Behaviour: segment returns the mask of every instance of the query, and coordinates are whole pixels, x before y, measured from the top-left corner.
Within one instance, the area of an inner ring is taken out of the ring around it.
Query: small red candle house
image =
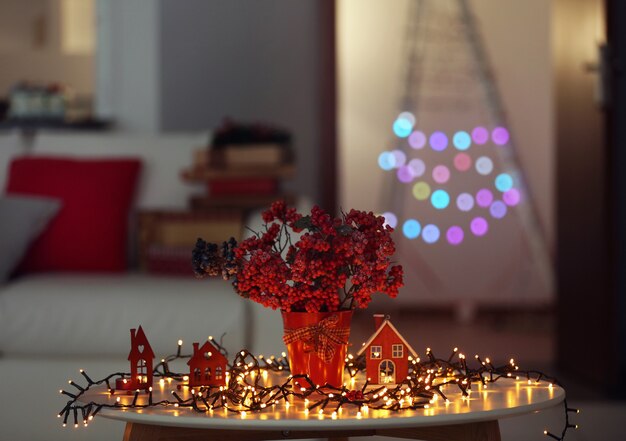
[[[365,354],[366,360],[366,373],[370,384],[394,384],[405,379],[408,374],[409,368],[409,355],[417,359],[417,353],[407,342],[389,320],[389,317],[381,314],[375,314],[374,319],[376,331],[363,346],[357,355]]]
[[[116,389],[125,390],[147,389],[152,386],[153,378],[153,365],[154,353],[141,326],[139,328],[130,330],[131,338],[131,349],[128,358],[130,365],[131,374],[130,378],[120,379],[116,379]]]
[[[189,378],[189,386],[220,386],[226,384],[225,379],[227,364],[227,359],[208,339],[200,348],[197,342],[193,343],[193,354],[188,363],[190,371]]]

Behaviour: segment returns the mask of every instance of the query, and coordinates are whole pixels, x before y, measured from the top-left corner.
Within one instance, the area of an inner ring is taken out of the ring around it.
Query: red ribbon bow
[[[297,341],[302,341],[306,344],[311,346],[318,357],[326,363],[331,361],[335,353],[337,346],[347,344],[349,335],[349,327],[338,328],[339,317],[338,314],[322,319],[319,323],[295,329],[285,330],[285,334],[283,338],[285,344],[289,344]]]

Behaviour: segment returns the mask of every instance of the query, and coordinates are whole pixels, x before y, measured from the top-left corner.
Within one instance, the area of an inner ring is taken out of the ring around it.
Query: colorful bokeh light
[[[431,189],[429,184],[425,182],[421,181],[416,183],[413,187],[412,192],[414,197],[418,200],[422,201],[428,199],[431,193]]]
[[[491,204],[493,200],[493,193],[488,189],[482,189],[477,192],[476,197],[476,201],[477,205],[483,208],[489,207]]]
[[[446,149],[448,145],[448,138],[443,132],[437,131],[432,133],[429,139],[430,144],[432,149],[436,151],[442,151]]]
[[[459,153],[455,156],[454,160],[454,164],[455,168],[459,171],[466,171],[470,169],[472,160],[471,159],[471,158],[468,154],[464,153]]]
[[[381,215],[385,218],[384,226],[385,225],[389,225],[390,227],[395,229],[397,225],[398,219],[397,221],[397,217],[394,213],[388,212],[386,212]]]
[[[415,125],[416,121],[414,114],[408,111],[405,111],[399,114],[397,119],[402,119],[406,120],[413,126]]]
[[[400,182],[404,183],[408,183],[412,182],[415,176],[414,175],[410,167],[406,165],[402,165],[404,166],[399,167],[397,171],[397,177]]]
[[[463,131],[459,131],[454,134],[453,139],[453,143],[455,147],[459,150],[467,150],[471,145],[471,137],[467,132]]]
[[[426,136],[423,132],[419,131],[415,131],[409,136],[408,141],[409,145],[414,149],[422,149],[426,144]]]
[[[443,165],[438,165],[433,168],[432,176],[434,181],[440,184],[442,184],[447,183],[450,177],[450,173],[449,168]]]
[[[504,192],[509,191],[512,187],[513,189],[513,179],[511,175],[506,173],[503,173],[498,175],[495,179],[495,186],[500,192]]]
[[[431,199],[431,203],[433,207],[440,210],[445,208],[449,206],[450,200],[450,196],[445,190],[439,189],[432,193]]]
[[[462,228],[458,226],[452,226],[447,230],[446,237],[448,241],[451,245],[458,245],[463,241],[464,237],[464,233]]]
[[[423,228],[422,233],[422,238],[427,244],[432,244],[438,241],[440,236],[440,231],[437,226],[432,224],[428,224]]]
[[[488,141],[489,137],[489,133],[487,129],[483,127],[477,127],[472,130],[472,138],[474,142],[475,143],[481,145],[485,144]]]
[[[405,153],[401,150],[397,149],[391,151],[392,156],[393,154],[394,160],[394,167],[397,168],[401,167],[401,166],[405,165],[406,161],[407,158]]]
[[[521,199],[521,195],[518,189],[513,188],[503,193],[503,200],[506,205],[510,206],[514,206],[518,205]]]
[[[470,228],[472,232],[475,236],[484,236],[488,231],[488,222],[482,217],[477,217],[473,219],[472,220],[470,224]]]
[[[493,143],[500,146],[507,144],[510,138],[510,136],[508,130],[502,127],[498,127],[494,129],[493,130],[491,135]]]
[[[413,126],[409,120],[403,118],[399,118],[394,121],[393,126],[393,130],[395,135],[400,138],[405,138],[409,136],[412,131]]]
[[[420,159],[416,158],[414,158],[409,161],[407,165],[411,171],[414,177],[421,177],[425,173],[426,167],[424,161]]]
[[[492,160],[488,157],[484,156],[480,156],[476,161],[475,166],[477,172],[481,175],[489,175],[493,170],[493,164]]]
[[[498,200],[493,202],[490,207],[490,213],[494,218],[499,219],[503,218],[506,215],[507,211],[507,207],[504,202]]]
[[[435,152],[442,152],[447,149],[450,142],[457,151],[453,156],[453,168],[441,163],[430,169],[422,158],[411,158],[400,148],[382,152],[378,157],[378,166],[387,171],[395,169],[398,180],[402,183],[412,185],[412,193],[417,201],[429,201],[437,211],[450,207],[451,197],[446,189],[440,188],[433,191],[430,184],[423,180],[413,183],[416,179],[423,178],[428,170],[434,182],[441,187],[449,183],[453,171],[465,172],[473,168],[480,175],[485,176],[492,175],[495,167],[492,159],[484,154],[474,160],[466,151],[474,144],[483,145],[490,141],[497,146],[507,145],[510,141],[509,131],[503,127],[497,127],[492,130],[480,126],[472,128],[471,132],[461,130],[447,134],[441,131],[435,131],[428,135],[424,131],[414,130],[416,119],[412,112],[401,112],[393,123],[393,130],[396,136],[408,139],[408,145],[415,150],[423,149],[428,143]],[[475,193],[461,192],[455,197],[456,208],[462,212],[471,212],[476,206],[488,210],[493,219],[501,219],[505,217],[509,208],[518,205],[521,201],[521,193],[515,186],[514,174],[501,173],[491,178],[495,189],[502,194],[501,200],[496,200],[493,188],[481,188]],[[447,242],[452,245],[460,245],[465,237],[465,230],[477,237],[486,235],[490,225],[484,216],[472,216],[468,226],[455,225],[445,229],[429,223],[423,227],[421,223],[415,219],[406,219],[403,223],[391,212],[384,213],[385,225],[396,228],[400,222],[403,235],[409,239],[415,239],[421,236],[425,243],[432,244],[439,241],[444,232]]]
[[[465,212],[469,211],[473,208],[474,204],[474,199],[471,194],[467,193],[462,193],[457,196],[456,203],[459,210]]]
[[[394,156],[391,152],[385,151],[379,155],[378,160],[378,164],[381,169],[388,171],[394,168],[395,166],[395,160]]]
[[[419,235],[421,231],[421,225],[417,220],[413,219],[409,219],[404,222],[402,229],[405,236],[409,239],[416,239]]]

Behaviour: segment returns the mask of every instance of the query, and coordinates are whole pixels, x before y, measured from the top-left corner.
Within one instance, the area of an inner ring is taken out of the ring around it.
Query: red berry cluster
[[[365,399],[365,397],[362,391],[360,390],[351,390],[346,393],[346,398],[350,401],[361,401]]]
[[[243,241],[234,250],[238,268],[235,276],[234,287],[239,294],[273,309],[314,312],[367,307],[374,292],[382,292],[394,298],[403,284],[402,266],[396,265],[392,266],[390,260],[396,250],[391,236],[392,228],[384,225],[384,218],[373,214],[355,210],[334,219],[327,212],[316,206],[307,217],[286,206],[285,201],[276,201],[263,215],[265,231]],[[304,232],[297,241],[290,234]]]

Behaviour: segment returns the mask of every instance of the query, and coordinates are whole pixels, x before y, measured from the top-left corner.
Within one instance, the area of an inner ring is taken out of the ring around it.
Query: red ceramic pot
[[[299,336],[288,340],[294,341],[286,343],[291,373],[294,375],[305,374],[317,385],[321,386],[326,384],[340,388],[343,384],[343,378],[350,326],[353,310],[346,311],[309,313],[305,312],[282,312],[285,336],[294,333]],[[318,329],[321,322],[333,337],[327,342],[334,348],[334,353],[331,358],[319,353],[320,340],[325,338],[319,334],[325,331]],[[337,341],[343,341],[345,344],[338,344]],[[337,334],[341,334],[341,338],[337,338]]]

